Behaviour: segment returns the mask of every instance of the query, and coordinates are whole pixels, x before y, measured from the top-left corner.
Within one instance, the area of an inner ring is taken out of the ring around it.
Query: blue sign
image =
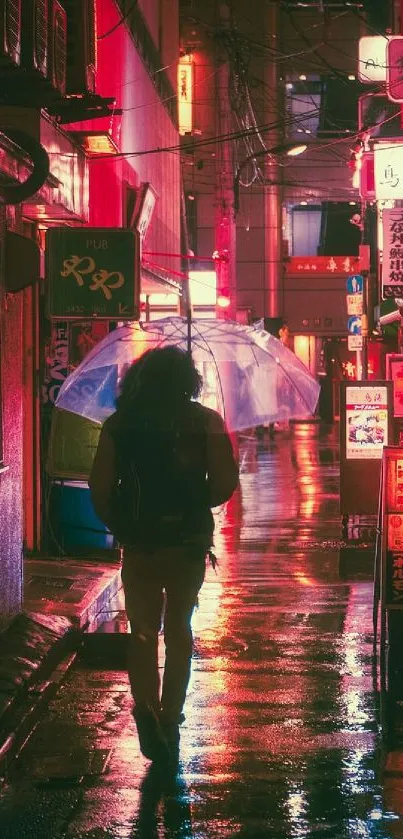
[[[352,316],[348,318],[347,326],[349,334],[354,335],[361,335],[361,317],[356,316]]]
[[[356,275],[352,275],[347,278],[347,291],[349,294],[362,293],[363,289],[363,277],[357,273]]]

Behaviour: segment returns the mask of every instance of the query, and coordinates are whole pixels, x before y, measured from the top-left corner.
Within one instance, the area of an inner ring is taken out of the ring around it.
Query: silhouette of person
[[[179,730],[190,674],[192,650],[191,618],[205,574],[205,562],[213,542],[214,520],[210,509],[230,499],[238,483],[238,467],[224,422],[218,413],[193,400],[200,394],[202,381],[190,355],[171,345],[148,351],[132,364],[124,377],[116,411],[103,425],[89,483],[95,510],[123,546],[122,578],[131,633],[128,669],[134,704],[134,714],[141,750],[151,760],[179,756]],[[163,618],[165,662],[161,695],[158,665],[158,636]]]

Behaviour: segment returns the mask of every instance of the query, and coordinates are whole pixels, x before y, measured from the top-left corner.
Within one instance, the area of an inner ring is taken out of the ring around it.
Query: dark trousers
[[[128,669],[132,693],[135,705],[147,703],[158,712],[162,711],[165,719],[171,722],[179,722],[185,700],[190,674],[193,641],[191,626],[191,618],[205,574],[205,550],[193,547],[164,547],[152,553],[145,553],[132,548],[125,548],[122,575],[125,596],[126,610],[131,629]],[[158,636],[163,622],[165,653],[165,663],[161,695],[158,665]]]

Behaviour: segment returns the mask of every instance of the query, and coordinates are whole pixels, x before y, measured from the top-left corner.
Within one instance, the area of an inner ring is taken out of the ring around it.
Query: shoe
[[[137,730],[141,752],[147,758],[152,761],[159,760],[168,760],[170,757],[170,751],[167,740],[165,736],[156,713],[149,705],[134,708],[133,715]]]
[[[162,713],[160,720],[162,730],[167,743],[170,755],[171,761],[178,762],[179,758],[180,734],[179,727],[180,723],[184,720],[184,716],[182,714],[178,722],[173,722],[168,719],[166,719]]]

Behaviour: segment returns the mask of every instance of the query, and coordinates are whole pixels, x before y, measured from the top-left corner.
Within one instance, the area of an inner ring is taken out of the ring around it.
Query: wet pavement
[[[117,657],[113,667],[107,634],[97,636],[97,651],[105,650],[105,661],[79,655],[0,791],[0,839],[168,839],[190,837],[197,839],[358,839],[403,839],[403,752],[394,744],[386,746],[379,733],[379,695],[373,663],[371,564],[359,569],[340,562],[339,473],[337,429],[323,429],[317,424],[302,424],[277,434],[274,440],[244,439],[240,451],[242,472],[241,489],[218,517],[216,538],[217,574],[209,567],[194,620],[195,648],[192,677],[182,726],[180,767],[176,776],[160,772],[141,756],[132,725],[127,678]],[[116,614],[115,628],[125,629],[124,614]]]

